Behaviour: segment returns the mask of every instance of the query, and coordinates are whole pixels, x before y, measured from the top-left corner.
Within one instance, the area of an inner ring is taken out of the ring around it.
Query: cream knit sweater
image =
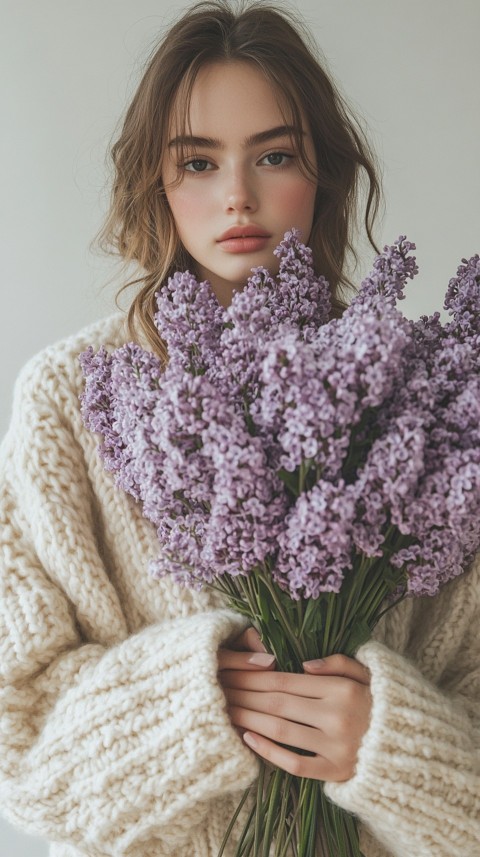
[[[47,349],[27,364],[16,384],[12,423],[1,450],[0,745],[0,798],[3,812],[13,824],[52,841],[51,857],[215,857],[227,822],[243,790],[256,777],[257,761],[230,725],[216,673],[217,647],[241,631],[245,623],[207,593],[183,590],[168,580],[152,580],[146,570],[148,559],[159,551],[154,531],[131,498],[115,488],[111,474],[105,472],[96,452],[97,439],[82,427],[78,398],[83,383],[76,355],[90,344],[106,343],[113,348],[125,340],[122,318],[118,315],[88,327],[78,335]],[[373,702],[372,721],[361,746],[356,773],[348,782],[326,786],[330,798],[362,819],[362,843],[367,857],[473,857],[480,854],[479,698],[480,694],[480,561],[433,599],[408,600],[389,613],[357,657],[371,669]]]

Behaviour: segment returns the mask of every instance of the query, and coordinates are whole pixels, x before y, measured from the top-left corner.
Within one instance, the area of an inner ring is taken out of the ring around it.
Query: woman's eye
[[[284,166],[288,160],[290,160],[293,156],[285,153],[279,152],[272,152],[265,156],[261,161],[267,161],[268,165],[275,166]]]
[[[210,165],[208,161],[204,159],[194,159],[184,164],[184,169],[188,171],[195,172],[203,172],[208,169]]]

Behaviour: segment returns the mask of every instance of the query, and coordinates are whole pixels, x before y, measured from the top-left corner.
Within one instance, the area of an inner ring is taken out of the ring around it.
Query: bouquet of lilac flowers
[[[132,342],[111,353],[90,349],[80,357],[87,383],[81,406],[86,427],[104,436],[99,448],[105,467],[115,473],[116,483],[142,504],[143,514],[155,524],[162,550],[150,568],[155,576],[172,574],[176,581],[195,586],[210,585],[224,593],[232,606],[250,619],[282,671],[303,672],[301,662],[339,652],[351,656],[369,636],[382,614],[407,595],[434,595],[442,585],[465,569],[480,543],[480,256],[463,261],[447,290],[445,306],[452,318],[443,325],[438,313],[412,323],[397,308],[408,279],[418,272],[411,244],[402,236],[375,259],[374,268],[341,318],[331,319],[329,284],[313,272],[311,252],[292,230],[276,250],[280,263],[277,277],[259,267],[224,311],[207,282],[198,283],[191,273],[176,273],[158,294],[157,326],[168,347],[168,366]],[[319,781],[299,778],[262,764],[255,801],[237,841],[236,857],[295,854],[299,857],[359,857],[360,851],[355,818],[326,800]],[[246,793],[225,837],[222,852],[247,797]]]

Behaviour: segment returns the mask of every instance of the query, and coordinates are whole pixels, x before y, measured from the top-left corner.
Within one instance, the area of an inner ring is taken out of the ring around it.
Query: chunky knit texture
[[[226,826],[244,787],[255,779],[258,764],[229,723],[223,693],[217,679],[217,648],[242,631],[245,623],[209,593],[181,589],[168,579],[154,580],[147,574],[148,559],[159,551],[152,525],[143,519],[133,500],[117,488],[96,455],[97,439],[82,428],[78,398],[83,383],[77,357],[89,344],[117,346],[126,340],[123,319],[117,314],[42,352],[26,365],[16,385],[12,423],[1,448],[0,553],[0,800],[6,817],[19,827],[52,841],[51,857],[215,857]],[[437,597],[405,601],[387,615],[357,657],[372,670],[373,717],[360,749],[356,773],[349,782],[327,785],[328,797],[360,817],[362,842],[366,857],[473,857],[480,854],[480,636],[479,632],[480,566],[480,561],[461,577],[447,585]]]

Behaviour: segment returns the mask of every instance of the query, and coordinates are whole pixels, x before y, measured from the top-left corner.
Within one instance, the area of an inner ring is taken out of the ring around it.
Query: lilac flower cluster
[[[443,326],[438,313],[410,323],[409,344],[405,352],[405,373],[391,406],[383,410],[381,417],[382,439],[373,444],[359,482],[364,498],[361,505],[363,521],[355,530],[357,546],[366,551],[375,549],[375,531],[379,532],[380,518],[388,511],[389,519],[408,540],[408,545],[395,552],[391,558],[392,564],[407,571],[409,591],[416,594],[434,594],[443,583],[463,570],[478,549],[480,542],[480,321],[480,262],[478,255],[464,261],[448,286],[444,307],[454,318]],[[389,445],[388,461],[392,478],[387,481],[381,465]],[[377,526],[366,526],[372,518],[372,495],[377,501]],[[402,478],[402,490],[394,478],[395,458]],[[369,534],[373,540],[369,546],[365,540]],[[399,443],[392,442],[400,430]],[[380,539],[376,547],[380,553]]]
[[[314,461],[317,472],[331,480],[339,477],[356,428],[364,416],[390,397],[402,368],[402,354],[408,342],[407,323],[397,311],[388,308],[381,316],[368,309],[322,326],[312,342],[302,342],[295,331],[268,344],[263,362],[258,395],[251,407],[252,417],[273,454],[272,438],[276,439],[275,465],[290,471],[295,471],[306,458]]]
[[[272,338],[281,337],[294,330],[301,341],[307,340],[322,325],[328,322],[331,310],[330,288],[326,278],[315,275],[311,250],[300,242],[297,230],[287,233],[275,252],[279,259],[279,271],[277,277],[272,277],[267,269],[260,267],[254,268],[243,291],[234,293],[232,302],[225,312],[223,333],[220,338],[220,348],[214,373],[214,381],[223,391],[225,396],[232,395],[240,398],[248,408],[257,396],[261,361]]]
[[[339,592],[346,568],[351,566],[352,531],[355,512],[355,499],[351,488],[341,478],[335,482],[319,479],[310,491],[301,493],[285,518],[284,527],[278,538],[278,557],[273,572],[274,579],[284,588],[286,584],[293,597],[318,598],[321,592]]]
[[[408,257],[410,250],[416,249],[414,243],[407,241],[406,236],[400,236],[393,245],[384,247],[383,253],[374,260],[372,272],[363,281],[360,290],[350,304],[347,314],[356,313],[359,307],[371,306],[381,311],[385,304],[395,306],[397,301],[404,299],[407,279],[413,279],[418,272],[415,256]]]
[[[453,318],[443,325],[438,314],[409,322],[397,308],[408,280],[418,273],[412,244],[403,236],[381,253],[342,319],[332,319],[328,282],[314,273],[311,253],[293,229],[278,246],[279,272],[275,278],[264,268],[254,269],[243,291],[235,293],[228,309],[221,308],[208,282],[199,283],[190,272],[177,273],[159,293],[155,323],[169,350],[168,366],[132,343],[110,353],[89,349],[81,358],[86,383],[81,406],[86,427],[104,436],[99,450],[106,468],[115,472],[117,484],[142,503],[144,513],[156,526],[162,552],[151,568],[159,576],[170,573],[179,581],[198,586],[224,575],[247,575],[259,567],[272,569],[273,579],[294,598],[318,598],[322,592],[339,592],[346,573],[364,557],[386,557],[412,594],[434,594],[443,583],[463,570],[480,544],[480,257],[465,260],[449,284],[444,306]]]
[[[176,272],[157,295],[157,312],[155,316],[155,323],[168,348],[169,362],[174,364],[178,361],[185,371],[192,375],[201,374],[215,363],[218,350],[218,338],[222,330],[222,308],[218,303],[208,281],[198,283],[195,277],[188,272]]]

